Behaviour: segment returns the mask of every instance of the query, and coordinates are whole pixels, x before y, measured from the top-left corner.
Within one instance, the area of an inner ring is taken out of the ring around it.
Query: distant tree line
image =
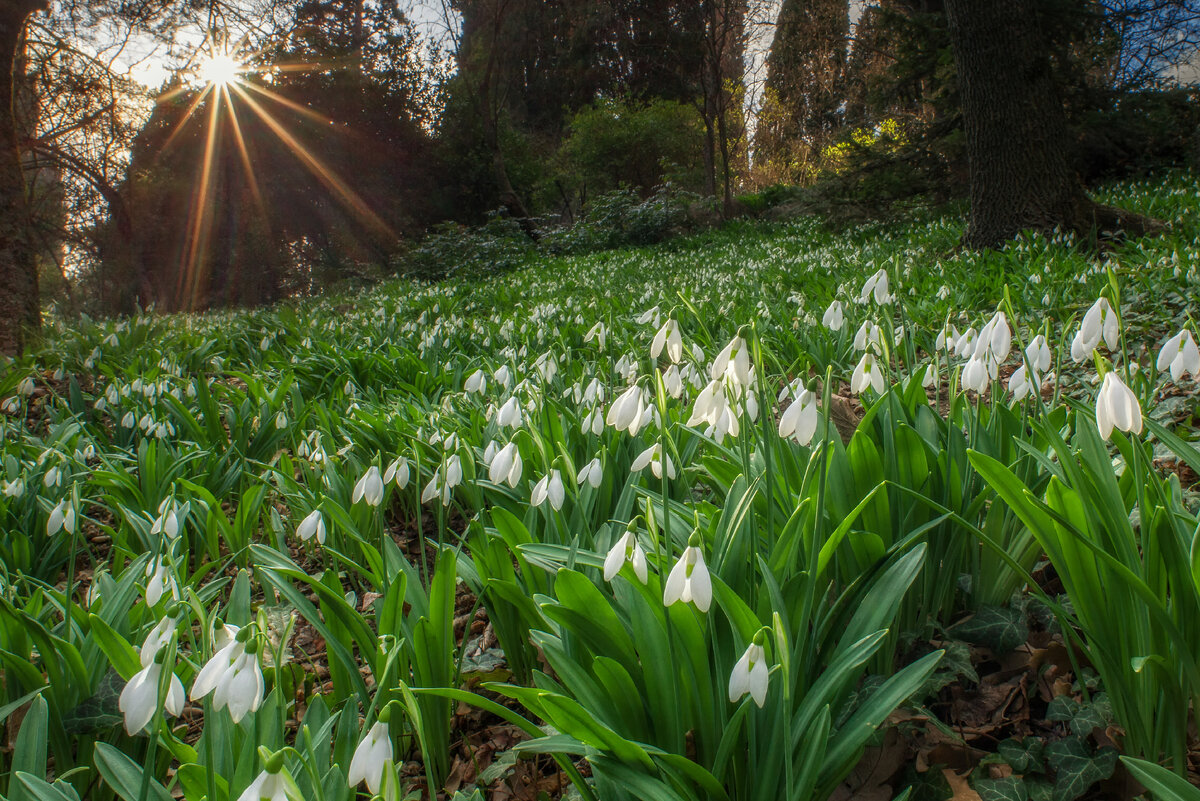
[[[727,218],[789,197],[880,208],[911,196],[972,198],[969,244],[993,246],[1025,227],[1150,229],[1154,223],[1090,204],[1084,189],[1092,180],[1184,161],[1196,146],[1197,98],[1168,80],[1197,62],[1200,4],[1197,0],[878,0],[853,21],[848,0],[444,0],[431,38],[428,9],[418,16],[395,0],[104,0],[100,2],[11,0],[0,7],[4,83],[0,113],[0,280],[13,290],[0,297],[0,352],[17,352],[48,299],[67,312],[127,313],[150,306],[166,311],[254,305],[383,277],[402,267],[414,244],[435,227],[444,252],[449,222],[472,227],[500,215],[534,248],[554,230],[586,218],[596,200],[618,190],[647,201],[666,190],[705,199],[694,212]],[[127,44],[158,41],[185,66],[152,94],[126,78]],[[196,31],[245,58],[245,72],[229,86],[206,86],[197,76]],[[747,75],[748,47],[763,25],[770,27],[765,75]],[[1006,187],[1014,170],[1025,172],[1019,191]],[[572,242],[620,240],[592,235]]]

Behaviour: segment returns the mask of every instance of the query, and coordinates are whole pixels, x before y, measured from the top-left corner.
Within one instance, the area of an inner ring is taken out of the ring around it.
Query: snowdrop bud
[[[631,436],[635,436],[641,425],[642,416],[644,409],[641,388],[637,384],[633,384],[616,399],[610,408],[606,420],[607,424],[619,431],[627,430]]]

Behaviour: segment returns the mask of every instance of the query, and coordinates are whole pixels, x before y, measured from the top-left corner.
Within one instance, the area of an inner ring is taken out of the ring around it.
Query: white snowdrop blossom
[[[565,498],[565,489],[561,477],[560,470],[553,469],[533,487],[531,498],[531,505],[537,507],[549,500],[551,507],[556,511],[562,508]]]
[[[158,710],[159,687],[164,664],[153,660],[132,677],[121,691],[118,701],[118,708],[123,713],[125,730],[131,735],[137,734],[147,727]],[[182,684],[172,671],[162,709],[166,714],[177,716],[182,712],[185,700]]]
[[[410,477],[410,470],[408,461],[405,457],[401,456],[395,459],[388,467],[383,476],[383,482],[385,485],[394,481],[398,489],[404,489],[408,484]]]
[[[1189,329],[1184,329],[1166,341],[1159,353],[1156,364],[1158,371],[1169,369],[1172,380],[1177,382],[1189,373],[1195,378],[1200,377],[1200,351]]]
[[[651,349],[652,358],[657,359],[665,348],[668,358],[672,363],[677,364],[682,360],[683,344],[678,323],[675,319],[669,319],[657,332],[652,342]]]
[[[735,384],[744,386],[751,384],[751,375],[747,342],[739,335],[734,337],[716,357],[712,365],[710,375],[713,380],[717,380],[724,376],[729,381]]]
[[[357,747],[352,758],[348,771],[348,782],[351,789],[364,781],[372,794],[378,794],[382,785],[383,774],[386,767],[392,762],[394,755],[388,724],[383,721],[377,721],[372,725],[367,734]]]
[[[577,484],[581,486],[586,482],[593,488],[599,488],[603,479],[603,470],[601,461],[599,457],[595,457],[586,465],[581,469],[577,475]]]
[[[297,535],[301,541],[306,542],[315,537],[318,544],[323,545],[326,538],[326,530],[322,515],[319,510],[313,509],[301,522],[297,528]]]
[[[384,493],[384,482],[377,466],[371,465],[355,485],[352,495],[352,503],[358,503],[364,500],[369,506],[378,507],[382,501]]]
[[[868,279],[864,285],[859,298],[859,303],[865,303],[873,297],[877,304],[882,305],[892,302],[895,296],[889,293],[889,277],[885,269],[880,269]]]
[[[864,351],[871,347],[877,350],[879,349],[881,338],[880,328],[874,323],[870,321],[865,321],[858,330],[853,341],[853,346],[856,351]]]
[[[961,379],[963,388],[978,393],[986,392],[990,382],[989,368],[985,359],[973,356],[963,369]]]
[[[178,599],[179,595],[174,576],[163,562],[163,558],[159,557],[147,564],[145,572],[147,579],[145,591],[145,599],[148,606],[152,607],[156,605],[163,596],[169,593],[173,598]]]
[[[855,394],[861,394],[867,387],[871,387],[877,393],[882,394],[885,388],[885,383],[883,373],[873,353],[867,352],[862,357],[853,372],[850,384],[851,391]]]
[[[585,343],[595,340],[600,350],[604,350],[607,334],[607,329],[603,322],[597,322],[587,333],[584,339]]]
[[[1106,440],[1110,438],[1113,428],[1129,433],[1141,433],[1143,426],[1142,414],[1139,402],[1134,394],[1114,371],[1109,371],[1105,376],[1096,401],[1096,422],[1101,436]]]
[[[1037,375],[1044,373],[1052,366],[1052,355],[1047,341],[1044,335],[1036,335],[1024,351],[1028,363]]]
[[[496,417],[497,424],[503,428],[518,428],[522,425],[523,421],[522,409],[515,396],[509,397],[500,408]]]
[[[1015,401],[1020,401],[1029,395],[1033,388],[1033,383],[1030,379],[1028,374],[1026,365],[1020,365],[1012,374],[1008,380],[1008,390],[1012,394]]]
[[[627,431],[632,436],[636,435],[641,426],[644,409],[641,387],[634,383],[614,401],[608,412],[606,420],[607,424],[619,431]]]
[[[623,565],[627,562],[631,565],[637,578],[641,583],[646,584],[648,580],[648,567],[645,553],[638,542],[635,534],[631,531],[627,530],[624,534],[612,547],[609,551],[604,562],[603,573],[604,580],[610,582],[618,575]]]
[[[47,521],[47,536],[52,536],[62,529],[69,534],[74,534],[76,526],[76,513],[73,503],[66,499],[62,499],[52,509]]]
[[[808,445],[816,431],[818,420],[817,402],[815,394],[804,388],[779,418],[778,433],[781,438],[793,438],[797,444],[804,446]]]
[[[752,642],[732,670],[728,687],[729,702],[737,703],[748,692],[760,709],[764,706],[767,694],[769,673],[763,646],[756,642]]]
[[[523,463],[519,450],[514,442],[509,442],[495,454],[489,465],[489,480],[494,484],[506,483],[511,487],[516,487],[522,475]]]
[[[670,606],[677,602],[693,603],[700,612],[707,612],[711,604],[712,594],[711,578],[700,549],[697,545],[690,544],[684,551],[670,573],[664,587],[664,605]]]
[[[668,453],[664,458],[660,442],[642,451],[636,458],[630,468],[631,472],[639,472],[649,466],[654,476],[661,479],[665,468],[666,475],[670,479],[676,478],[676,473],[674,465]]]
[[[1102,339],[1110,351],[1116,349],[1119,341],[1119,325],[1117,315],[1107,298],[1101,297],[1085,313],[1079,329],[1072,341],[1071,350],[1071,357],[1077,364],[1087,360]]]
[[[833,300],[824,312],[822,319],[822,324],[831,331],[836,332],[840,331],[844,325],[844,308],[842,302],[837,300]]]

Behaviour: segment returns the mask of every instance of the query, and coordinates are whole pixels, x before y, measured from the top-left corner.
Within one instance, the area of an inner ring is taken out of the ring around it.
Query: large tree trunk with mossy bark
[[[47,0],[0,0],[0,354],[19,355],[24,349],[26,332],[40,326],[40,314],[37,263],[37,246],[32,235],[26,185],[24,179],[19,148],[20,136],[16,103],[17,72],[24,25],[30,14],[47,7]]]
[[[1089,198],[1072,164],[1073,146],[1063,105],[1054,77],[1046,26],[1039,24],[1039,0],[946,0],[946,7],[959,82],[970,174],[970,217],[963,243],[970,248],[997,247],[1024,230],[1048,231],[1057,227],[1087,237],[1121,232],[1135,236],[1161,229],[1161,223],[1138,214],[1099,204]]]

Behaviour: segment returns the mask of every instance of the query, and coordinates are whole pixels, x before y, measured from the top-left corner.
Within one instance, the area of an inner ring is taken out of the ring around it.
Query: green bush
[[[678,190],[668,185],[659,189],[648,199],[642,200],[632,189],[624,188],[601,195],[590,202],[582,220],[573,226],[551,234],[544,238],[544,245],[554,253],[577,253],[657,243],[690,228],[689,208],[701,199],[695,194]]]
[[[461,276],[470,277],[494,274],[515,268],[523,264],[537,249],[515,220],[494,211],[483,226],[471,228],[455,223],[442,223],[415,248],[397,260],[396,265],[398,274],[428,280]]]

